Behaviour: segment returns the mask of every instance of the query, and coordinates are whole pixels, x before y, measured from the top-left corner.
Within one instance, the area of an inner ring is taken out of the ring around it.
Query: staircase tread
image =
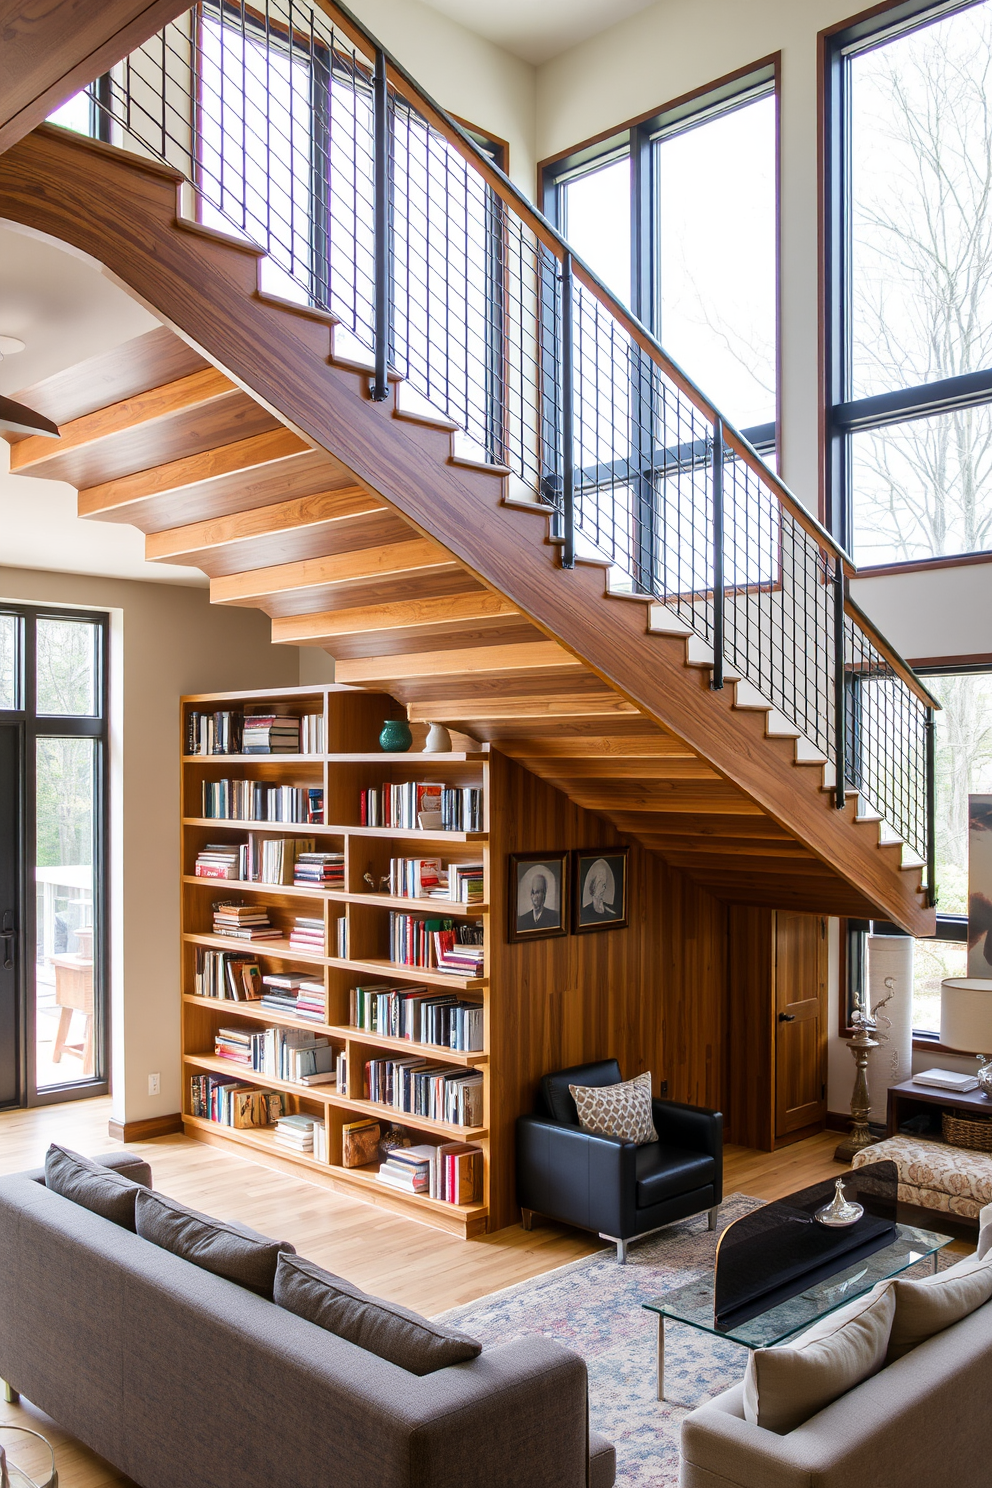
[[[181,230],[259,259],[268,257],[267,250],[248,240],[239,238],[235,234],[211,227],[184,216],[176,215],[175,220],[176,227]]]
[[[330,311],[314,306],[303,304],[258,288],[253,296],[262,303],[271,305],[292,314],[333,327],[341,323],[339,318]]]

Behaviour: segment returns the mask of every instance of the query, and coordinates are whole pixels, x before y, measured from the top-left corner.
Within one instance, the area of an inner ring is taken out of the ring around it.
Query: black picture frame
[[[577,934],[624,928],[629,924],[629,846],[576,850],[571,852],[572,884],[572,930]]]
[[[564,936],[569,933],[569,878],[568,851],[563,849],[546,852],[508,853],[507,915],[507,937],[509,942],[514,943]],[[542,876],[544,880],[543,894],[540,885]]]

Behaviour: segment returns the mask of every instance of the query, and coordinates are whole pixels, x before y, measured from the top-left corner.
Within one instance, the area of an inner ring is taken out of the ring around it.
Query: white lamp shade
[[[992,979],[976,978],[950,978],[942,981],[941,1004],[940,1043],[948,1048],[974,1054],[992,1054]]]

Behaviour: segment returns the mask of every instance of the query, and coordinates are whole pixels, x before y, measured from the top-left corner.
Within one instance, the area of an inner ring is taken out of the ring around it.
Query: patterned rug
[[[743,1347],[684,1325],[666,1324],[665,1374],[666,1402],[656,1400],[656,1317],[641,1306],[644,1301],[681,1286],[713,1268],[718,1234],[707,1231],[705,1214],[671,1226],[629,1249],[627,1266],[617,1266],[613,1247],[440,1315],[441,1320],[459,1327],[489,1347],[527,1334],[547,1335],[584,1356],[589,1373],[590,1426],[615,1444],[617,1452],[617,1488],[677,1488],[680,1426],[687,1412],[741,1380],[748,1355]],[[761,1205],[762,1201],[735,1192],[726,1199],[720,1210],[719,1229]]]

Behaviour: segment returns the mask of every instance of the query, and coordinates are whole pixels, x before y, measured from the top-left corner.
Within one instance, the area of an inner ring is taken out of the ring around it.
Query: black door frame
[[[20,818],[16,958],[18,1009],[18,1107],[33,1107],[109,1093],[110,976],[110,920],[108,860],[109,844],[109,613],[78,608],[0,602],[0,615],[18,616],[16,687],[17,708],[0,712],[0,726],[13,725],[20,730],[20,759],[18,799]],[[37,1089],[35,967],[37,920],[34,875],[36,851],[36,746],[38,738],[83,737],[95,740],[93,874],[94,920],[93,958],[94,1008],[94,1076]],[[37,714],[36,645],[38,618],[88,622],[97,627],[98,643],[95,713],[90,717]]]

